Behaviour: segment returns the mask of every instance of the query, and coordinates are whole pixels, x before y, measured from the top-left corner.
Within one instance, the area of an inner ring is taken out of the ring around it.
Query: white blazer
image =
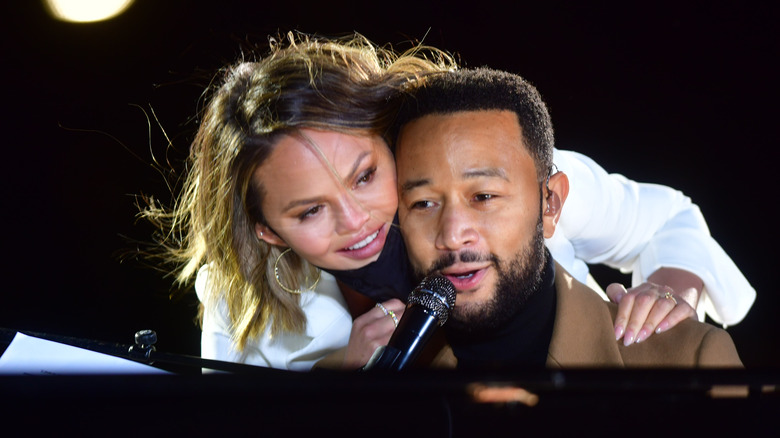
[[[679,268],[693,273],[703,280],[705,287],[698,306],[700,320],[706,314],[716,322],[725,326],[739,323],[746,315],[756,298],[756,292],[728,255],[712,237],[698,206],[682,193],[662,185],[634,182],[618,174],[610,174],[588,157],[575,152],[555,150],[554,157],[555,166],[569,176],[570,188],[555,235],[545,242],[556,261],[581,282],[585,283],[588,275],[586,264],[605,264],[632,273],[632,287],[641,284],[651,274],[662,267]]]

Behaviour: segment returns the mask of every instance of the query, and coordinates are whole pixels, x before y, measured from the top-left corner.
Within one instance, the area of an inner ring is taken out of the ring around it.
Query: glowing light
[[[63,21],[85,23],[106,20],[114,17],[125,11],[135,0],[44,0],[52,16]]]
[[[539,396],[519,387],[512,385],[508,385],[494,384],[488,385],[480,383],[473,383],[468,385],[466,389],[471,395],[473,400],[478,403],[493,403],[497,404],[516,403],[521,403],[531,407],[535,406],[539,400]]]

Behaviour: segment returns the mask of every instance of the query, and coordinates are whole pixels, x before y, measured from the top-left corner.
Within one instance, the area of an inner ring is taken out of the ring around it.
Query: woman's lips
[[[374,240],[376,239],[376,238],[379,234],[380,230],[378,230],[372,234],[356,244],[345,249],[350,250],[355,250],[360,249],[366,246]]]
[[[384,246],[386,239],[388,225],[383,225],[375,231],[363,237],[351,244],[340,250],[339,253],[350,258],[361,260],[373,257],[380,253]]]

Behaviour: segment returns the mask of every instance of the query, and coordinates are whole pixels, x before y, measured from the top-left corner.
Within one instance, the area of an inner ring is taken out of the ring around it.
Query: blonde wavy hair
[[[270,53],[256,61],[241,61],[224,69],[222,81],[211,89],[187,162],[187,172],[183,187],[171,209],[152,201],[147,202],[140,214],[161,229],[157,241],[166,261],[174,263],[177,285],[188,285],[203,265],[208,266],[208,300],[222,299],[227,304],[234,343],[238,350],[269,328],[272,336],[280,332],[303,332],[306,322],[297,295],[283,291],[274,280],[274,262],[284,249],[269,245],[255,235],[255,223],[267,224],[261,208],[264,190],[252,182],[253,172],[269,155],[280,136],[292,134],[299,128],[309,128],[385,136],[395,115],[392,97],[429,74],[458,68],[452,56],[434,48],[417,45],[403,53],[377,46],[359,34],[332,39],[289,33],[285,38],[271,39]],[[282,258],[285,285],[295,289],[305,287],[318,273],[316,268],[293,253]]]

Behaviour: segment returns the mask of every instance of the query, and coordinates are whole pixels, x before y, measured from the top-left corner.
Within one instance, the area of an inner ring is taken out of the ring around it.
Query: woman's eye
[[[367,170],[367,171],[360,175],[356,182],[357,186],[365,184],[372,180],[376,172],[376,168],[372,168]]]
[[[299,217],[300,220],[304,220],[310,217],[316,215],[321,209],[321,205],[320,207],[319,205],[308,209],[302,213]]]

